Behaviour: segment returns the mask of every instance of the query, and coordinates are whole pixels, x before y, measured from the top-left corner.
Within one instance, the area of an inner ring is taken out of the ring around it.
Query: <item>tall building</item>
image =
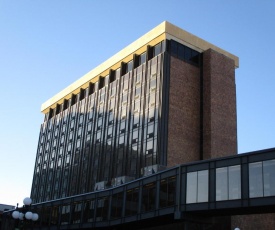
[[[134,180],[151,173],[180,164],[190,162],[237,154],[235,68],[239,67],[237,57],[167,22],[163,22],[155,28],[85,75],[50,99],[43,104],[41,110],[46,115],[41,127],[36,159],[31,194],[34,203],[42,202],[100,190]]]
[[[45,115],[41,128],[35,165],[31,195],[34,204],[29,208],[40,216],[38,221],[29,226],[27,222],[24,226],[33,229],[131,229],[135,230],[206,229],[233,229],[237,227],[244,229],[274,229],[275,185],[275,148],[244,154],[237,155],[235,69],[239,67],[237,57],[167,22],[164,22],[131,44],[44,103],[41,110]],[[3,229],[13,229],[20,221],[12,219],[12,211],[3,213]],[[259,213],[263,215],[246,215]],[[20,211],[26,211],[23,206]]]

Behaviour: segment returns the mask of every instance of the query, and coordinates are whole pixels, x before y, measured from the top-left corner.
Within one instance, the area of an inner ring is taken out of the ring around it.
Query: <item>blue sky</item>
[[[239,153],[275,147],[275,102],[275,75],[273,69],[275,62],[275,22],[274,18],[275,2],[271,0],[259,1],[237,0],[225,1],[217,0],[199,1],[173,0],[169,1],[159,0],[120,1],[66,0],[28,1],[0,0],[0,95],[1,101],[0,126],[0,203],[15,205],[22,202],[23,198],[30,194],[39,131],[43,118],[40,109],[42,103],[129,44],[165,20],[170,22],[240,57],[240,68],[236,70],[238,128],[238,149]]]

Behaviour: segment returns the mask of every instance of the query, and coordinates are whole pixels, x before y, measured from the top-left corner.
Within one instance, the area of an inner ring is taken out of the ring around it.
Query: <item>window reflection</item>
[[[275,180],[274,182],[275,174],[275,160],[269,160],[267,161],[251,163],[249,165],[249,190],[250,198],[268,196],[274,196],[275,194]]]
[[[154,210],[155,208],[156,199],[155,195],[156,183],[155,182],[148,184],[144,186],[143,185],[142,196],[142,211],[146,212],[147,211]]]
[[[241,180],[240,169],[240,165],[235,165],[237,166],[231,166],[227,167],[219,168],[216,169],[216,199],[217,201],[226,200],[240,199],[241,197]]]
[[[126,193],[126,198],[125,211],[125,215],[127,216],[136,215],[138,211],[138,207],[139,193],[139,188],[133,188],[135,189],[128,190]]]
[[[161,180],[160,185],[160,195],[159,193],[160,199],[159,204],[161,208],[168,207],[174,205],[175,205],[175,200],[176,182],[176,178],[174,177],[170,177],[172,178],[168,178]]]
[[[190,203],[207,202],[208,200],[208,170],[204,170],[200,171],[187,173],[187,188],[186,193],[187,191],[186,199],[186,203]]]

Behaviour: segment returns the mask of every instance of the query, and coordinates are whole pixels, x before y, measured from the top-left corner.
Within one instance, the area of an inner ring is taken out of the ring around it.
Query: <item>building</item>
[[[41,109],[45,116],[44,122],[41,126],[31,196],[35,203],[66,197],[89,192],[135,179],[140,178],[144,172],[154,166],[156,171],[164,166],[169,167],[188,162],[235,154],[237,153],[235,69],[239,65],[237,57],[167,22],[163,22],[158,26],[43,104]]]
[[[235,70],[239,65],[238,57],[183,30],[167,22],[165,21],[44,103],[41,110],[46,116],[41,127],[34,172],[31,196],[35,204],[31,207],[41,214],[40,221],[33,226],[38,229],[46,227],[50,229],[86,229],[90,228],[115,229],[185,229],[229,229],[240,224],[243,218],[236,216],[231,219],[231,215],[272,212],[275,204],[275,184],[269,180],[256,178],[264,176],[257,169],[267,170],[268,178],[275,178],[275,149],[266,150],[241,156],[237,155],[236,101]],[[258,192],[257,186],[263,187],[266,192]],[[6,221],[4,226],[13,226],[12,222]],[[229,182],[229,177],[234,179],[234,183]],[[272,220],[268,226],[275,226]]]
[[[0,228],[1,230],[2,216],[3,212],[6,211],[15,209],[15,206],[3,204],[0,204]]]

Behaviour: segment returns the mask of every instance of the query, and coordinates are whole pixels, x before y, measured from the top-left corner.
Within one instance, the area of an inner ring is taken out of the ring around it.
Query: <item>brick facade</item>
[[[171,56],[170,71],[169,106],[168,131],[168,140],[167,163],[168,167],[188,162],[199,160],[200,146],[200,69],[197,67],[189,64]]]
[[[213,50],[209,49],[203,53],[203,143],[204,159],[214,158],[232,155],[237,153],[237,130],[236,107],[236,97],[235,74],[234,61],[231,59]]]

